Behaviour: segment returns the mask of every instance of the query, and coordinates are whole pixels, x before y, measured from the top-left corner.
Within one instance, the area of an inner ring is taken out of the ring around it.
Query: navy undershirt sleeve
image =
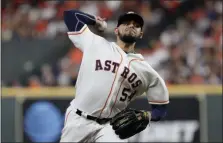
[[[158,121],[165,117],[167,114],[167,110],[166,106],[168,105],[152,105],[152,110],[151,117],[152,115],[151,120],[152,121]]]
[[[76,32],[80,31],[83,27],[85,24],[90,25],[94,25],[96,22],[95,17],[91,15],[81,12],[77,10],[67,10],[65,11],[64,12],[64,21],[69,31]]]

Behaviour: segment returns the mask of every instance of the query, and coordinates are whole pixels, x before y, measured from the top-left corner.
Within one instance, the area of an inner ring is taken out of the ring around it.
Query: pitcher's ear
[[[115,34],[118,35],[118,29],[117,26],[114,30]]]
[[[141,32],[140,34],[140,38],[141,40],[143,36],[143,32]]]

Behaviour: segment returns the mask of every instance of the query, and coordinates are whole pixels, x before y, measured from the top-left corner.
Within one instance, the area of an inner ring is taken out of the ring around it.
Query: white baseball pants
[[[68,107],[66,112],[64,124],[64,128],[63,128],[61,137],[60,142],[128,142],[128,140],[127,139],[123,140],[121,139],[117,136],[109,123],[102,125],[101,125],[94,121],[87,119],[84,117],[77,115],[75,111],[73,110],[71,106],[69,107]]]

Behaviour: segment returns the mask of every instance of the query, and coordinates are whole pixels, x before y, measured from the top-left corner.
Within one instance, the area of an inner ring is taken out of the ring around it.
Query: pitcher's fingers
[[[96,16],[97,20],[104,21],[107,19],[105,18],[101,18],[100,16]]]

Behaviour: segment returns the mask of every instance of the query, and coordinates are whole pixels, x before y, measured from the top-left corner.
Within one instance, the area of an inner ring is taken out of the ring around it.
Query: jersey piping
[[[109,98],[112,92],[113,88],[117,75],[118,72],[123,60],[123,57],[119,50],[118,51],[121,57],[121,62],[120,60],[119,66],[117,70],[113,81],[112,86],[110,90],[109,94],[103,107],[98,118],[100,118],[102,113],[104,110],[107,104]]]
[[[118,93],[116,94],[116,98],[114,103],[110,111],[110,113],[107,118],[111,115],[113,109],[117,101],[117,97],[118,97],[121,87],[125,79],[124,77],[119,87]],[[136,60],[142,61],[142,59],[133,59],[129,62],[128,67],[129,69],[131,62],[135,61]]]

